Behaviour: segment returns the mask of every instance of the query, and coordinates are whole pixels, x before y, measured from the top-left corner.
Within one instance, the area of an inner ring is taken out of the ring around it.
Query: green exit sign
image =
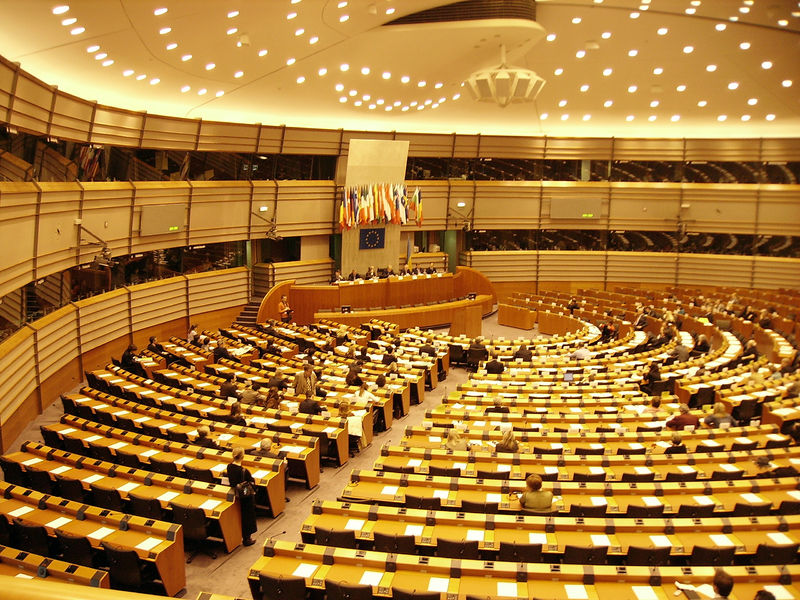
[[[177,231],[179,230],[179,227],[177,226],[170,226],[169,229],[170,232]]]
[[[594,218],[594,213],[582,213],[582,218]]]

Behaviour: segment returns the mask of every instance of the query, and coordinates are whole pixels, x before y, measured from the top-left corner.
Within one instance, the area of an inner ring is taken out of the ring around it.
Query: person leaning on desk
[[[526,510],[546,512],[551,511],[554,500],[553,492],[547,490],[542,490],[542,479],[540,475],[536,474],[531,474],[526,479],[527,490],[523,492],[512,492],[510,496],[515,497],[519,500],[521,508]]]

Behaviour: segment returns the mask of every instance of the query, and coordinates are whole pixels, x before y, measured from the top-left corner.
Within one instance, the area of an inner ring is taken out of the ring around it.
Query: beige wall
[[[330,239],[328,235],[313,235],[311,236],[303,236],[301,240],[301,261],[321,260],[329,258],[330,254]]]
[[[400,240],[400,232],[401,226],[391,224],[376,226],[378,228],[385,228],[385,246],[380,249],[359,250],[360,234],[360,228],[350,229],[342,233],[342,257],[341,261],[343,274],[347,275],[352,268],[363,275],[369,266],[373,266],[377,269],[391,265],[393,269],[397,270],[399,263],[399,257],[401,253]]]

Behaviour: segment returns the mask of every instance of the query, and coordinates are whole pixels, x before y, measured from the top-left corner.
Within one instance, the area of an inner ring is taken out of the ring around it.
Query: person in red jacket
[[[666,426],[671,429],[681,430],[689,426],[697,427],[699,423],[699,419],[697,416],[690,413],[688,405],[684,404],[680,404],[680,414],[668,421],[667,420]]]

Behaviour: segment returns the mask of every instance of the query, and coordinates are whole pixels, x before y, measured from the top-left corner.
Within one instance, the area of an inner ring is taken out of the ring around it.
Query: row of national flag
[[[382,183],[369,185],[355,186],[345,189],[339,210],[339,223],[342,230],[359,226],[392,223],[402,225],[413,219],[419,227],[423,223],[422,200],[421,192],[417,186],[409,198],[407,187],[403,184]]]

